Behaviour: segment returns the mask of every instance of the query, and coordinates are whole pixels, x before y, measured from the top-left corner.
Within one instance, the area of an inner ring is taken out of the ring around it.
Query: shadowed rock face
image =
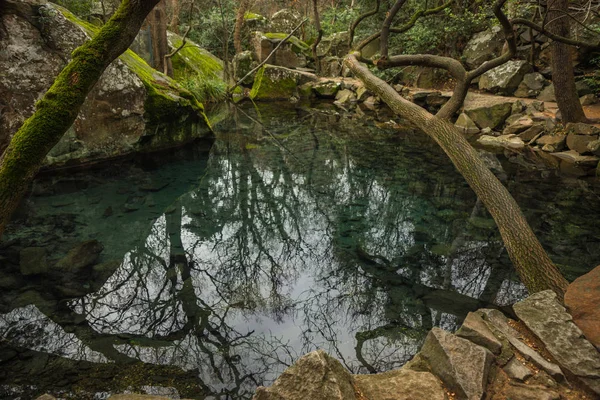
[[[192,96],[173,81],[154,70],[132,52],[128,51],[110,65],[86,99],[74,124],[48,155],[45,165],[55,166],[101,160],[140,151],[150,151],[181,144],[206,135],[210,132],[202,113],[202,107]],[[31,0],[16,2],[17,6],[11,7],[15,0],[10,0],[0,14],[0,25],[7,34],[0,37],[0,68],[3,72],[0,81],[0,153],[6,148],[12,136],[34,111],[35,103],[51,85],[58,74],[68,61],[73,50],[91,37],[99,29],[80,20],[64,9],[49,3],[39,5]]]

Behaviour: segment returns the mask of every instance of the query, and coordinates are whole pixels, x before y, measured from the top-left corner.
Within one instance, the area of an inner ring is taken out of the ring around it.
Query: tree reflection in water
[[[0,352],[3,371],[0,375],[4,390],[37,383],[38,389],[103,390],[96,384],[84,384],[93,365],[114,379],[110,391],[145,385],[173,386],[185,397],[249,399],[258,385],[267,384],[302,354],[320,347],[335,355],[354,373],[377,372],[401,366],[415,354],[433,325],[453,330],[470,310],[483,306],[507,304],[525,295],[523,287],[515,280],[495,228],[479,202],[435,146],[409,128],[393,129],[358,116],[341,117],[331,112],[277,110],[278,117],[269,116],[263,109],[264,126],[246,115],[251,111],[234,111],[227,126],[222,126],[205,168],[184,185],[166,187],[161,202],[150,205],[159,214],[132,230],[115,231],[114,223],[96,233],[101,242],[136,239],[99,288],[95,286],[80,296],[58,297],[41,282],[19,298],[23,301],[2,305],[0,335],[5,338]],[[50,365],[55,376],[74,374],[73,369],[83,370],[79,378],[46,381],[34,378],[48,373]],[[167,176],[181,176],[187,164],[162,167]],[[138,381],[123,377],[134,373],[126,365],[148,372]],[[33,198],[34,204],[52,201],[52,196]],[[88,216],[83,228],[101,223]],[[178,380],[154,379],[177,373]],[[135,211],[148,220],[148,208]],[[9,231],[18,238],[20,229]]]

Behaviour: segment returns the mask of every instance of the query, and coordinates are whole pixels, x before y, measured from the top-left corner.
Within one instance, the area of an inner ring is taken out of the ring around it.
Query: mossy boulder
[[[199,138],[211,135],[211,130],[203,111],[203,107],[192,94],[161,73],[154,70],[132,51],[128,50],[108,67],[85,101],[74,124],[44,161],[47,168],[101,161],[137,152],[148,152],[183,144]],[[22,6],[9,8],[0,18],[8,33],[0,38],[0,48],[6,49],[0,55],[0,69],[3,73],[0,83],[0,96],[6,104],[12,104],[11,112],[0,115],[0,153],[26,118],[34,113],[36,99],[42,96],[71,57],[72,51],[94,35],[100,28],[79,19],[67,10],[51,3],[38,4],[33,0],[26,0]]]
[[[317,47],[317,57],[334,56],[339,57],[343,57],[347,55],[350,49],[348,44],[349,36],[349,32],[339,32],[325,37],[324,36]]]
[[[293,96],[298,96],[297,87],[308,82],[317,80],[317,77],[313,74],[308,73],[277,66],[267,64],[260,68],[255,77],[254,83],[250,95],[251,100],[286,100]]]
[[[464,112],[480,129],[487,128],[495,129],[500,127],[510,115],[512,110],[512,102],[508,101],[502,101],[489,104],[485,103],[482,104],[477,102],[469,103],[470,102],[465,103]]]
[[[235,55],[232,61],[233,69],[233,73],[236,81],[242,78],[247,75],[250,71],[258,65],[258,64],[255,60],[251,51],[244,51]],[[255,78],[251,75],[242,82],[245,85],[251,85]]]
[[[307,60],[310,56],[310,47],[305,43],[296,37],[292,36],[272,54],[273,50],[289,35],[284,33],[265,33],[257,31],[253,33],[252,46],[254,53],[254,58],[259,62],[263,62],[268,58],[268,64],[292,68],[305,67],[307,64]]]
[[[301,19],[301,15],[297,12],[291,9],[283,9],[274,13],[271,17],[269,26],[271,31],[276,32],[280,32],[289,33],[300,23]]]
[[[176,80],[184,79],[192,75],[202,79],[218,79],[223,80],[224,74],[224,62],[209,52],[188,39],[186,39],[186,43],[172,58],[174,72],[174,76]],[[171,32],[167,32],[168,43],[171,50],[172,51],[181,47],[183,43],[183,38],[178,34]]]

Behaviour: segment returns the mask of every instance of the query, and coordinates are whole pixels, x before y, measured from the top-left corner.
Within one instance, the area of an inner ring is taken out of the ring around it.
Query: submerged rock
[[[568,287],[564,299],[566,307],[573,318],[573,322],[580,328],[587,339],[600,350],[600,265],[591,271],[572,282]]]
[[[281,376],[269,387],[259,387],[252,400],[304,400],[308,399],[315,400],[351,400],[355,398],[352,376],[340,363],[322,350],[318,350],[307,354],[283,372]]]
[[[573,322],[572,318],[558,301],[556,294],[552,291],[548,290],[533,294],[528,298],[514,305],[513,309],[517,315],[534,334],[543,342],[547,349],[561,366],[577,377],[589,388],[600,395],[600,354],[589,341],[584,338],[582,332]]]
[[[42,247],[28,247],[30,248],[25,248],[20,251],[20,263],[19,265],[21,273],[26,276],[31,275],[43,274],[47,272],[48,268],[46,249]]]
[[[55,268],[63,271],[76,272],[86,267],[93,265],[98,261],[100,254],[104,249],[103,245],[96,240],[91,240],[82,243],[70,250],[67,255],[56,263]]]

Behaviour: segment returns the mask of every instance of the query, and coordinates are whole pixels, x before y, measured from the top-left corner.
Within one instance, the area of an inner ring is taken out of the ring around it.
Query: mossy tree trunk
[[[365,66],[359,63],[355,55],[351,53],[344,62],[358,78],[365,83],[366,87],[377,95],[398,115],[410,121],[435,140],[449,157],[455,166],[487,208],[497,225],[509,255],[520,278],[530,292],[535,292],[548,289],[555,291],[562,300],[568,283],[546,253],[527,222],[514,198],[486,166],[475,150],[458,130],[447,120],[434,116],[422,108],[405,99],[386,83],[372,74]]]
[[[51,87],[37,104],[34,114],[28,118],[14,136],[0,160],[0,239],[10,218],[40,167],[47,154],[59,141],[75,120],[88,94],[110,63],[126,50],[133,41],[146,17],[159,0],[123,0],[115,13],[93,39],[85,43],[73,52],[72,59],[60,73]]]

